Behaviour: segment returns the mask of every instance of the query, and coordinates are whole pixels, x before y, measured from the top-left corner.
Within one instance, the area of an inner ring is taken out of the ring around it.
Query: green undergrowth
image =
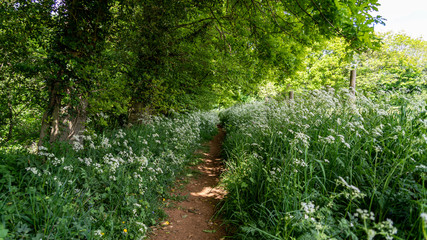
[[[162,210],[163,198],[167,197],[171,185],[187,165],[195,162],[194,151],[199,148],[201,143],[212,137],[216,133],[217,113],[211,112],[176,116],[172,118],[155,118],[145,124],[127,129],[122,129],[98,134],[77,136],[72,144],[64,143],[40,147],[37,153],[18,147],[3,148],[0,152],[0,239],[144,239],[150,226],[155,224],[165,215]]]
[[[427,171],[427,126],[426,99],[385,93],[376,96],[376,101],[361,95],[354,96],[346,91],[339,93],[323,91],[310,91],[292,101],[279,102],[271,100],[234,106],[220,113],[221,122],[226,128],[227,134],[224,146],[227,162],[227,170],[223,175],[223,182],[228,194],[220,211],[228,223],[236,228],[235,238],[240,239],[384,239],[426,239],[427,207],[426,175]]]

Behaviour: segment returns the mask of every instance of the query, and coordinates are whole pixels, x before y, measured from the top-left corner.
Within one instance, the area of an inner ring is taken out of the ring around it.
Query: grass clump
[[[0,238],[11,239],[144,239],[150,225],[156,224],[164,215],[162,209],[162,199],[167,196],[167,190],[176,177],[192,159],[194,152],[202,142],[216,133],[217,113],[193,113],[195,114],[177,116],[173,118],[156,118],[145,124],[128,129],[122,129],[99,134],[77,136],[72,144],[64,143],[40,147],[37,153],[31,153],[21,148],[3,148],[0,152],[0,218]]]
[[[236,238],[245,239],[426,239],[427,193],[426,187],[427,157],[427,126],[426,99],[414,101],[403,96],[398,101],[393,97],[399,105],[390,105],[390,95],[386,93],[374,101],[362,95],[354,96],[346,91],[339,93],[323,91],[311,91],[291,101],[279,102],[272,100],[235,106],[222,112],[220,118],[227,131],[227,135],[224,146],[227,159],[227,169],[223,181],[228,193],[221,211],[227,221],[237,227]]]

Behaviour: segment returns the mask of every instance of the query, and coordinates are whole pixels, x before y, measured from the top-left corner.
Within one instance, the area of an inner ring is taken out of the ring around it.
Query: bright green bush
[[[397,105],[391,105],[389,99],[391,95],[386,93],[374,101],[362,95],[354,96],[345,91],[339,94],[323,91],[311,91],[289,102],[277,102],[272,100],[235,106],[222,112],[219,117],[226,128],[225,150],[227,158],[227,169],[223,181],[228,194],[220,211],[230,223],[237,227],[236,238],[243,239],[421,239],[426,238],[427,194],[426,186],[427,158],[427,127],[426,98],[416,102],[401,95]]]
[[[155,118],[142,125],[127,129],[109,132],[99,135],[78,136],[72,144],[58,144],[39,148],[37,154],[25,152],[21,149],[1,149],[0,154],[0,214],[0,234],[8,231],[7,239],[65,239],[143,239],[150,225],[155,224],[164,214],[161,209],[162,205],[162,198],[167,197],[167,189],[183,168],[193,160],[193,154],[201,142],[215,134],[218,118],[215,113],[196,113],[194,114],[177,116],[173,119],[163,118]]]

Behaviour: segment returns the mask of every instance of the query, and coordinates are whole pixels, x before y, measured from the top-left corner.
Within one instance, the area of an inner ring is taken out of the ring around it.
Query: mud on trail
[[[168,217],[159,227],[158,225],[150,235],[150,240],[185,240],[189,239],[196,240],[216,240],[223,239],[226,235],[225,227],[219,219],[212,220],[217,203],[225,196],[225,191],[217,186],[219,181],[219,177],[223,168],[221,158],[221,148],[225,133],[222,128],[218,128],[218,134],[209,143],[209,153],[201,153],[204,162],[191,168],[201,173],[195,177],[189,179],[189,183],[185,185],[184,189],[178,191],[174,194],[181,197],[188,196],[188,198],[182,201],[171,201],[168,203],[174,207],[164,209]]]

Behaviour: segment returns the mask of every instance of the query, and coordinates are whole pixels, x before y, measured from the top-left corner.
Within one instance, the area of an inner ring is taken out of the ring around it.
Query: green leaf
[[[0,225],[0,240],[2,240],[7,236],[8,230],[9,229],[4,229],[6,228],[2,225]]]

